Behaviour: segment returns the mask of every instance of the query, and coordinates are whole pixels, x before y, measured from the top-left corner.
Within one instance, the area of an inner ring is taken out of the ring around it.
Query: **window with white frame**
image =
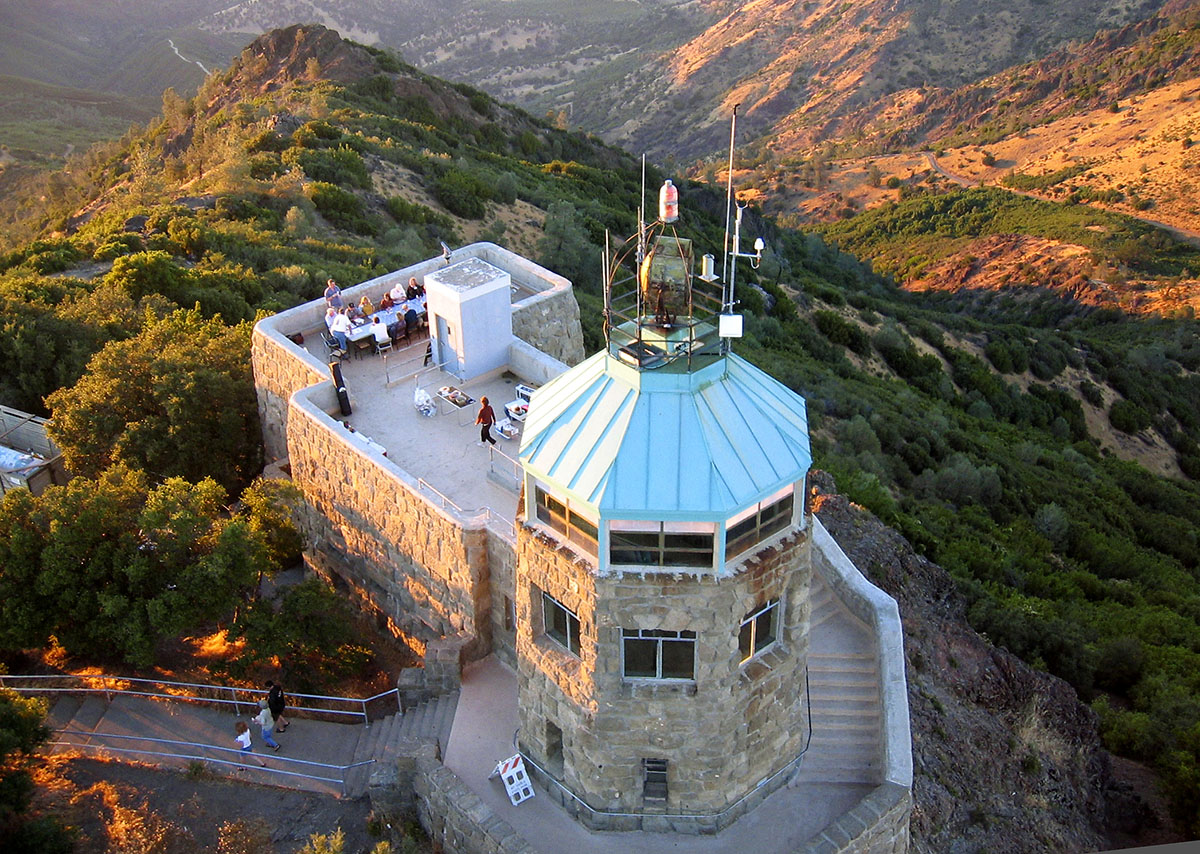
[[[547,593],[543,592],[542,597],[545,634],[554,639],[576,656],[580,656],[580,622],[577,615],[561,603]]]
[[[780,609],[778,599],[770,599],[764,604],[754,609],[745,616],[740,626],[738,638],[740,658],[743,662],[755,656],[776,642]]]
[[[725,560],[730,560],[746,551],[756,544],[785,529],[791,524],[794,505],[794,487],[790,485],[782,490],[734,516],[726,522],[726,537]]]
[[[626,679],[694,680],[696,635],[695,631],[676,631],[641,629],[622,629],[622,647],[623,674]]]
[[[677,522],[626,520],[615,520],[609,524],[609,560],[611,564],[659,567],[701,567],[712,568],[714,559],[715,524],[708,522]]]
[[[578,510],[547,492],[540,484],[536,484],[534,489],[536,518],[545,525],[560,534],[568,541],[578,546],[589,555],[596,556],[598,549],[597,544],[598,532],[597,523],[581,514]]]

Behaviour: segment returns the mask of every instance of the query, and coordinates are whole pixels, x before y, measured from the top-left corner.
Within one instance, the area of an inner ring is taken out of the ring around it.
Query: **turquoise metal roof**
[[[524,469],[607,519],[722,519],[799,479],[809,470],[811,456],[804,399],[742,358],[732,354],[694,372],[638,371],[602,351],[546,384],[533,395],[519,453]]]

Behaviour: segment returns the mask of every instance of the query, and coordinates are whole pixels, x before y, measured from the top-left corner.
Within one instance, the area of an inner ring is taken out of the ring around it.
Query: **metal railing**
[[[498,477],[511,483],[515,492],[519,492],[522,475],[522,470],[519,462],[505,453],[497,447],[489,445],[489,470]]]
[[[233,707],[234,716],[243,714],[242,708],[256,709],[260,700],[267,696],[267,690],[228,686],[106,675],[89,675],[49,674],[45,675],[0,675],[0,686],[25,694],[54,694],[58,693],[103,694],[110,703],[114,695],[136,696],[173,701],[183,701]],[[367,707],[390,696],[394,697],[397,712],[401,711],[398,689],[391,689],[368,698],[354,698],[296,693],[287,694],[288,716],[309,717],[355,718],[369,727],[371,718]],[[149,690],[161,686],[167,690]]]
[[[106,752],[185,760],[240,769],[252,767],[245,751],[196,742],[138,736],[63,729],[55,729],[56,734],[67,739],[48,742],[48,746],[93,749]],[[337,765],[268,754],[250,754],[255,757],[259,768],[269,774],[292,777],[339,785],[343,798],[347,793],[346,771],[373,764],[376,760],[370,759],[345,765]],[[186,753],[114,746],[110,744],[93,743],[97,741],[120,740],[164,745],[174,748],[194,748],[195,752]],[[337,778],[260,764],[263,758],[269,758],[274,763],[285,763],[295,766],[305,766],[339,772]],[[71,740],[71,736],[87,739],[87,743]],[[231,756],[227,759],[217,758],[211,754]]]

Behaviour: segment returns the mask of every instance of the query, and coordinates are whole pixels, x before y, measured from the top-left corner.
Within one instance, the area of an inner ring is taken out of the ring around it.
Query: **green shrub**
[[[329,183],[313,181],[308,188],[309,197],[319,212],[333,224],[351,231],[362,234],[373,234],[376,229],[364,216],[363,202],[354,194]]]
[[[1149,427],[1152,422],[1152,415],[1133,401],[1120,399],[1114,401],[1109,411],[1109,421],[1114,428],[1126,433],[1135,434]]]
[[[368,189],[371,185],[370,175],[361,155],[346,146],[336,148],[314,149],[293,148],[286,151],[281,161],[288,165],[295,164],[300,166],[308,177],[314,180],[362,189]]]
[[[491,195],[490,190],[484,182],[475,175],[456,168],[450,168],[435,180],[431,189],[436,199],[452,213],[467,219],[481,219],[486,212],[486,201]]]
[[[820,310],[813,313],[813,320],[819,331],[833,343],[846,347],[859,355],[866,356],[870,350],[870,339],[866,332],[855,324],[846,320],[835,312]]]

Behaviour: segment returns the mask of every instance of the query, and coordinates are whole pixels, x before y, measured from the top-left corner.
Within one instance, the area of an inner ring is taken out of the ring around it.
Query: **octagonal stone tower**
[[[693,290],[691,246],[659,222],[648,244],[639,241],[632,285],[624,295],[607,294],[609,346],[534,393],[520,450],[524,481],[515,592],[521,750],[589,827],[614,829],[658,827],[650,816],[664,815],[672,829],[708,833],[724,826],[786,781],[810,738],[805,684],[812,565],[803,487],[811,460],[804,399],[729,350],[715,323],[726,301]]]

